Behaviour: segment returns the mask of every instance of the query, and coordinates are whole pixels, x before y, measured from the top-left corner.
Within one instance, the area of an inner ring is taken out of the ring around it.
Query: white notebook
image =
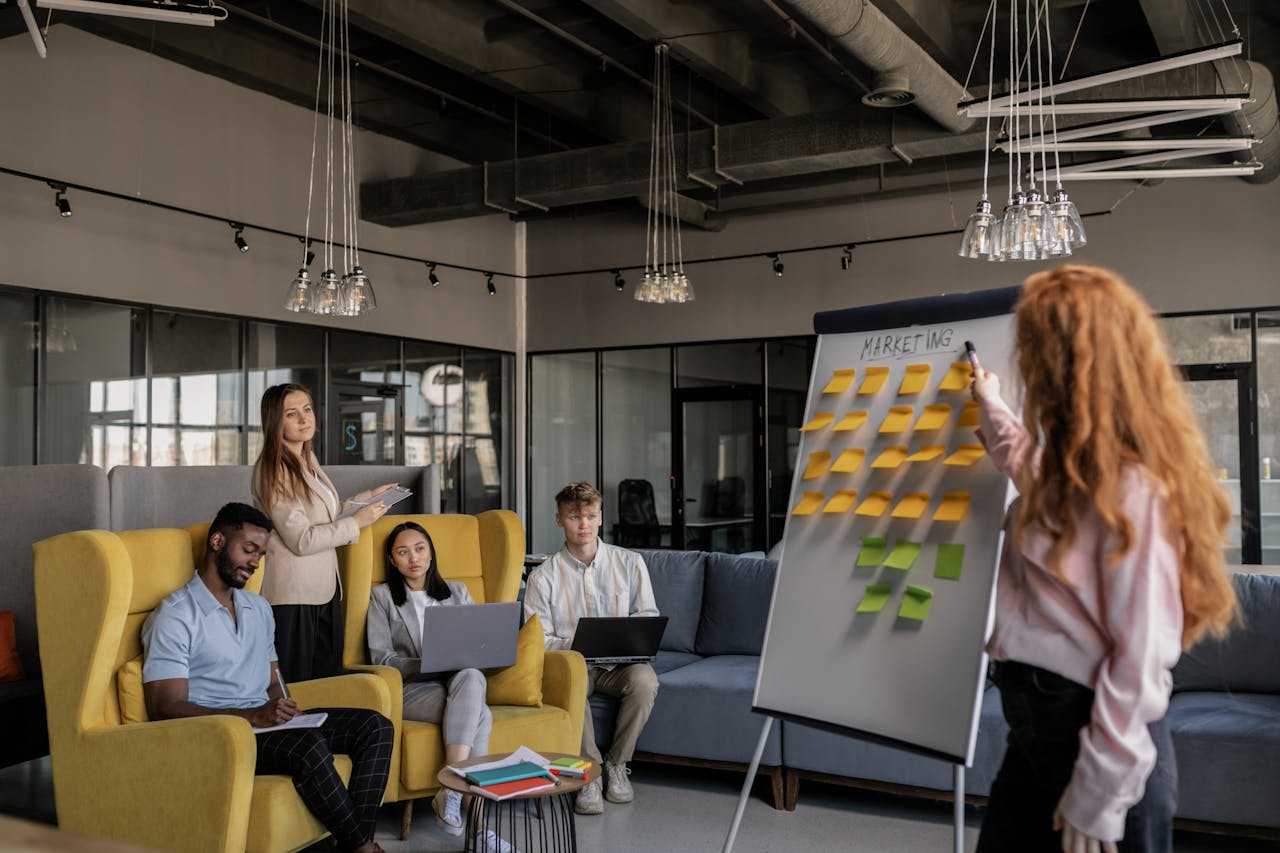
[[[323,725],[327,718],[326,712],[300,714],[283,723],[277,725],[264,727],[253,727],[253,733],[262,733],[293,729],[317,728]]]
[[[384,502],[389,507],[409,497],[413,494],[412,490],[402,486],[396,485],[372,497],[366,501],[351,501],[349,507],[338,515],[335,520],[339,520],[353,516],[357,512],[365,506],[377,502]]]

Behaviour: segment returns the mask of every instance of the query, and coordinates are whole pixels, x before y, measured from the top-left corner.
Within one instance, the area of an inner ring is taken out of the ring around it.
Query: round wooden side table
[[[464,853],[497,853],[482,846],[487,832],[492,831],[522,853],[576,853],[577,849],[573,801],[571,795],[599,776],[601,768],[593,763],[584,778],[561,777],[555,787],[498,801],[472,794],[469,783],[447,767],[440,770],[437,779],[445,788],[472,796],[478,805],[466,809],[466,820]],[[508,753],[476,757],[457,765],[463,768],[507,758]],[[549,759],[580,756],[559,753],[539,753]]]

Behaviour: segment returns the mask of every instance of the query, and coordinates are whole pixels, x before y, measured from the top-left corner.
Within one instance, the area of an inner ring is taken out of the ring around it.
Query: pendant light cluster
[[[1011,83],[1006,129],[1011,138],[1004,146],[1008,161],[1009,198],[1000,217],[993,214],[987,188],[991,152],[990,125],[992,111],[986,111],[985,147],[982,197],[966,226],[958,252],[961,257],[994,261],[1037,260],[1068,256],[1087,241],[1080,214],[1061,183],[1054,92],[1051,82],[1053,61],[1048,0],[1009,0],[1009,79]],[[996,0],[992,0],[988,15],[991,32],[988,81],[994,81],[995,36],[998,13]],[[1051,152],[1056,185],[1050,197],[1047,177]],[[1027,161],[1027,187],[1023,186],[1023,156]],[[1050,99],[1047,109],[1045,103],[1046,90]]]
[[[683,269],[682,249],[675,164],[675,149],[668,45],[660,43],[655,46],[653,97],[646,232],[645,266],[642,278],[634,293],[635,301],[660,304],[689,302],[694,300],[694,289]]]
[[[326,111],[324,115],[323,228],[321,257],[324,269],[317,282],[312,282],[308,268],[314,256],[307,239],[303,263],[289,289],[283,307],[293,312],[356,318],[375,310],[376,301],[371,281],[360,264],[358,240],[357,178],[347,0],[323,0],[319,59],[318,64],[305,233],[309,237],[321,117],[321,91],[325,91]],[[340,277],[337,269],[349,270]],[[340,258],[336,257],[335,248],[340,248]]]

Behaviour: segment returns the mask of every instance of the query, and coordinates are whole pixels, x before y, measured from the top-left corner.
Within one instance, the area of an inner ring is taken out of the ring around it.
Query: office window
[[[565,540],[554,521],[554,495],[570,481],[596,481],[596,379],[595,352],[531,356],[530,361],[529,480],[530,484],[529,529],[533,553],[549,553],[559,549]]]
[[[1261,462],[1260,506],[1261,518],[1262,564],[1275,566],[1280,564],[1280,312],[1257,314],[1257,363],[1259,450]]]
[[[233,465],[243,463],[242,436],[244,413],[240,339],[241,324],[239,320],[155,310],[151,315],[152,402],[151,421],[151,464],[159,466],[176,465]]]
[[[677,387],[689,387],[723,385],[758,385],[761,381],[761,343],[754,341],[736,343],[683,346],[676,348]]]
[[[38,323],[36,319],[36,300],[33,294],[0,292],[0,341],[4,358],[0,362],[0,465],[31,465],[35,460],[35,348],[39,346]],[[66,347],[70,341],[64,336],[54,342],[55,346]],[[63,335],[66,326],[60,326],[50,332]]]
[[[462,456],[462,467],[464,512],[473,514],[492,509],[515,507],[510,492],[513,477],[509,474],[511,463],[511,431],[505,428],[507,412],[511,409],[513,359],[510,355],[467,349],[464,356],[464,390],[465,435]]]
[[[46,300],[46,316],[58,319],[59,328],[55,337],[52,320],[44,345],[46,360],[46,408],[41,427],[41,463],[85,463],[107,468],[123,464],[148,465],[147,419],[148,411],[145,372],[145,310],[53,296]]]
[[[405,340],[403,383],[405,407],[404,458],[407,465],[436,465],[439,473],[441,488],[441,512],[461,512],[461,482],[458,476],[462,446],[464,382],[460,347]]]
[[[290,383],[302,385],[311,391],[318,419],[323,416],[323,381],[324,331],[320,328],[252,322],[247,325],[247,400],[246,412],[247,434],[247,464],[253,464],[260,453],[262,445],[261,422],[261,397],[266,388],[277,384]],[[318,430],[314,442],[318,457],[323,458],[324,431]]]
[[[601,354],[602,386],[602,492],[604,496],[604,525],[601,536],[608,542],[633,547],[668,546],[671,520],[671,351],[669,347],[610,351]]]
[[[765,342],[768,384],[767,389],[768,507],[768,545],[769,549],[781,539],[788,509],[789,495],[800,442],[799,429],[802,424],[813,357],[813,338],[795,338]]]
[[[330,377],[333,382],[358,382],[384,384],[398,377],[401,369],[400,360],[400,342],[394,338],[360,333],[332,331],[329,335]]]
[[[1248,314],[1208,314],[1161,318],[1160,323],[1169,348],[1172,362],[1179,365],[1250,362],[1252,355],[1251,332]]]

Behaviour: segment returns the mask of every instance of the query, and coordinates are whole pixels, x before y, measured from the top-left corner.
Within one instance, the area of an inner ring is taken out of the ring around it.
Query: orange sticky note
[[[846,512],[856,503],[858,494],[856,490],[837,490],[833,496],[822,509],[822,513],[842,513]]]
[[[975,401],[967,401],[957,422],[957,426],[964,427],[976,427],[980,425],[979,414],[980,416],[980,404]]]
[[[931,370],[930,364],[911,364],[906,366],[906,371],[898,390],[898,395],[907,395],[919,393],[926,386]]]
[[[943,464],[955,466],[971,466],[985,455],[985,450],[981,444],[963,444],[958,446],[957,450],[943,460]]]
[[[914,427],[916,431],[936,431],[941,429],[949,419],[951,410],[949,404],[931,404],[926,407]]]
[[[825,495],[821,492],[805,491],[801,500],[792,510],[792,514],[801,516],[812,514],[824,501]]]
[[[834,473],[852,473],[856,472],[864,460],[866,450],[859,448],[844,450],[829,470]]]
[[[823,450],[810,453],[808,462],[803,477],[804,481],[819,477],[826,472],[831,458],[831,452]]]
[[[925,493],[909,493],[900,500],[891,513],[891,517],[898,518],[917,519],[922,516],[929,503],[929,495]]]
[[[850,431],[855,430],[864,424],[868,417],[867,411],[854,411],[844,415],[838,423],[833,427],[833,431]]]
[[[879,433],[902,433],[909,427],[913,411],[912,406],[891,406],[888,414],[879,429]]]
[[[799,431],[814,431],[822,429],[831,424],[834,420],[834,413],[828,412],[816,412],[808,423],[801,427]]]
[[[946,391],[961,390],[967,388],[972,380],[973,373],[971,364],[965,361],[952,363],[948,372],[944,377],[938,389]]]
[[[967,511],[970,501],[970,492],[944,492],[943,501],[933,515],[933,521],[957,522],[963,519]]]
[[[907,446],[890,446],[881,451],[872,464],[872,468],[887,469],[895,469],[900,466],[907,456]]]
[[[868,395],[877,393],[883,386],[889,375],[889,368],[882,366],[872,366],[865,369],[864,374],[864,378],[856,393],[859,395]]]
[[[832,377],[821,392],[825,395],[828,394],[838,394],[843,392],[849,388],[855,377],[855,369],[834,369]]]
[[[892,501],[892,495],[887,492],[871,492],[855,510],[855,515],[871,517],[879,517],[888,507]]]
[[[945,452],[945,447],[942,445],[925,445],[906,458],[906,462],[924,462],[933,460]]]

